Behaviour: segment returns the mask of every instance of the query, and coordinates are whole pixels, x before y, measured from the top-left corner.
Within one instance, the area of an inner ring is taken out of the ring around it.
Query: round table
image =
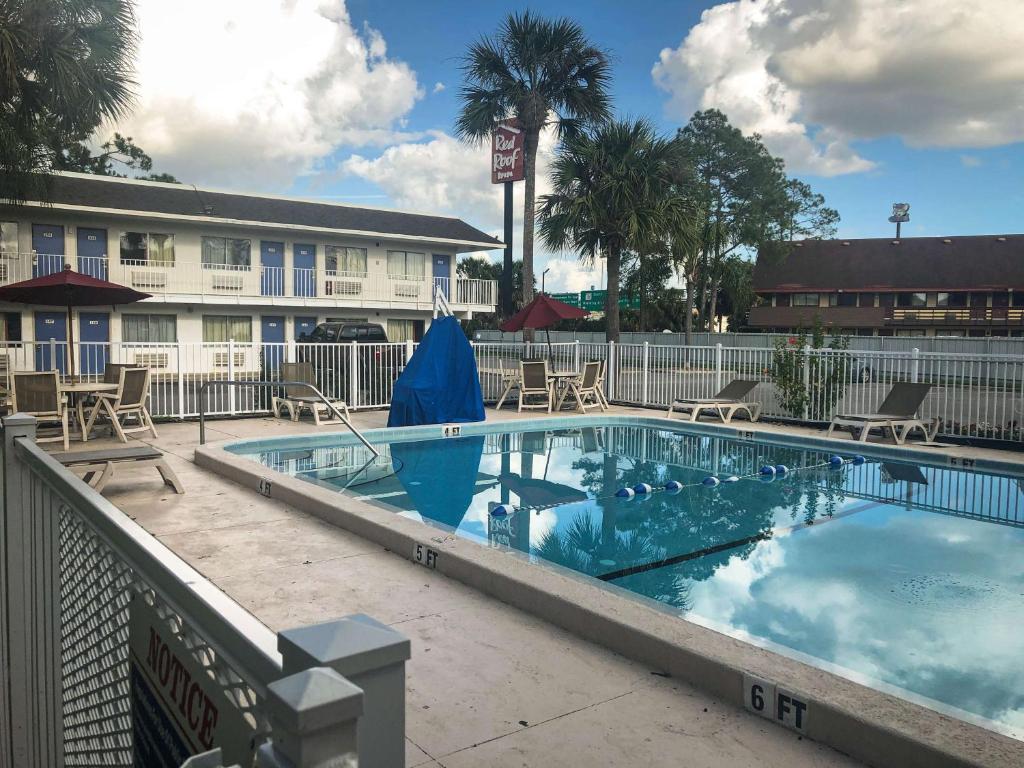
[[[74,405],[76,419],[83,442],[88,440],[85,426],[84,403],[84,395],[118,391],[118,383],[94,382],[67,382],[60,385],[60,392],[71,395]]]

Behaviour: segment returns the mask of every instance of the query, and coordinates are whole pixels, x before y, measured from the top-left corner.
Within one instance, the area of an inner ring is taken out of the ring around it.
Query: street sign
[[[525,179],[524,164],[524,135],[521,130],[518,120],[512,119],[499,122],[492,133],[491,171],[493,184],[519,181]]]
[[[575,307],[580,307],[580,293],[549,293],[550,298],[554,299]]]
[[[607,290],[592,290],[579,292],[580,300],[579,306],[584,309],[594,311],[604,311],[607,293]],[[619,307],[623,309],[639,309],[640,305],[639,296],[628,296],[620,293],[619,302]]]

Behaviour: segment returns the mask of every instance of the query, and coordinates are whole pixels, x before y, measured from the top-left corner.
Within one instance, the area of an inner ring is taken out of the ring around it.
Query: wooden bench
[[[149,446],[131,447],[55,453],[51,456],[64,466],[76,473],[81,474],[84,480],[99,493],[112,478],[117,466],[154,467],[158,470],[165,484],[171,487],[177,494],[184,494],[184,489],[177,477],[165,460],[162,452]]]

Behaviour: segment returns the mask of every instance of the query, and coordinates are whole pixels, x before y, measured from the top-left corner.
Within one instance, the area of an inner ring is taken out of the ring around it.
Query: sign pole
[[[504,239],[505,245],[501,287],[502,299],[502,315],[507,318],[514,314],[513,288],[514,284],[513,273],[513,181],[505,181],[504,186]]]

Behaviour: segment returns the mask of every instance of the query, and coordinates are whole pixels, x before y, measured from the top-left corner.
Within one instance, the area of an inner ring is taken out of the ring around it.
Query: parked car
[[[359,390],[357,404],[388,403],[394,381],[405,366],[405,353],[403,348],[389,344],[385,330],[380,324],[324,322],[320,324],[310,333],[299,338],[298,357],[300,361],[308,360],[313,363],[319,388],[327,394],[350,401],[353,395],[350,374],[352,367],[352,344],[356,345],[357,382]]]

